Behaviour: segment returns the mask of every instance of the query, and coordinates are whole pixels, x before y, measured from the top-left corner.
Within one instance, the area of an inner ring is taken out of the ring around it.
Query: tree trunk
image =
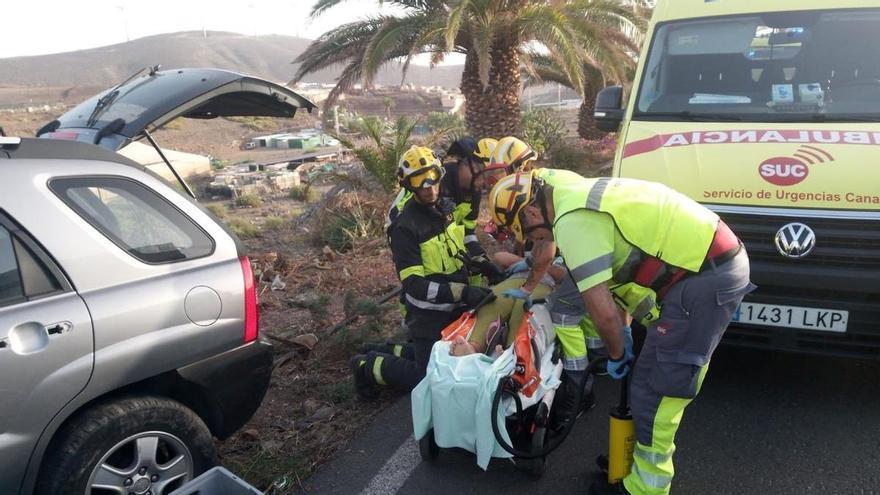
[[[603,132],[597,129],[595,125],[594,114],[596,98],[604,82],[604,78],[600,72],[590,65],[585,65],[584,92],[583,90],[584,98],[579,110],[578,127],[578,135],[582,138],[588,140],[598,140],[605,136]]]
[[[499,139],[510,135],[522,137],[520,99],[521,85],[520,79],[519,40],[515,35],[506,33],[495,37],[491,49],[492,63],[489,74],[489,84],[484,88],[479,77],[479,64],[476,54],[469,52],[466,57],[465,68],[462,76],[461,89],[466,101],[466,120],[469,132],[477,139],[488,137]]]

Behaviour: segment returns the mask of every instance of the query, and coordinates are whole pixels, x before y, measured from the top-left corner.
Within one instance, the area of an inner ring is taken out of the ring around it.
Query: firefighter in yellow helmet
[[[497,143],[486,166],[484,173],[486,187],[490,188],[502,178],[517,171],[528,169],[533,161],[538,158],[538,154],[526,143],[520,139],[512,136],[501,138]]]
[[[452,221],[452,210],[442,210],[440,202],[440,183],[444,174],[440,162],[429,148],[413,146],[401,158],[398,169],[398,177],[403,188],[413,193],[412,200],[408,201],[394,221],[389,233],[394,264],[402,284],[402,298],[406,308],[405,322],[411,343],[414,360],[374,351],[352,357],[351,364],[356,392],[362,399],[371,399],[377,395],[377,385],[390,385],[404,391],[411,391],[424,376],[432,346],[439,338],[443,328],[460,316],[462,311],[475,306],[489,294],[489,290],[468,285],[468,270],[466,266],[465,226]]]
[[[609,354],[608,373],[617,380],[632,372],[630,399],[637,437],[632,470],[618,487],[600,481],[590,487],[590,494],[625,493],[636,495],[668,495],[673,475],[674,437],[684,410],[700,390],[713,353],[741,300],[755,286],[749,282],[749,259],[740,241],[716,214],[683,195],[657,183],[617,178],[584,178],[550,185],[531,172],[514,174],[499,181],[489,195],[489,208],[495,222],[513,232],[519,240],[555,241]],[[631,331],[620,310],[635,311],[613,296],[613,288],[621,284],[633,284],[650,291],[661,301],[659,317],[647,325],[647,337],[638,361],[634,360]]]
[[[482,138],[477,143],[477,150],[472,154],[484,162],[482,163],[487,164],[491,161],[490,160],[499,141],[493,138]]]

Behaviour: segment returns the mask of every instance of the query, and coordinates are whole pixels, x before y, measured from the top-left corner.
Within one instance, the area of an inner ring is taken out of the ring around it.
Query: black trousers
[[[413,338],[410,343],[414,356],[414,360],[394,356],[390,354],[378,354],[376,359],[382,359],[380,370],[382,381],[386,384],[402,391],[409,392],[424,378],[430,357],[431,350],[437,339],[421,338]]]

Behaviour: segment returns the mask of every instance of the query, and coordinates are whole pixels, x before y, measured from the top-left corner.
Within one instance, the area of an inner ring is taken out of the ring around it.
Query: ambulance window
[[[880,31],[880,8],[774,13],[676,21],[656,25],[639,86],[633,119],[666,120],[724,120],[802,122],[829,120],[860,122],[880,120],[880,45],[873,42]]]

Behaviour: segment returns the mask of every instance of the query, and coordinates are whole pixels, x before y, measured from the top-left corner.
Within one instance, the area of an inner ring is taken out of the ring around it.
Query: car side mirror
[[[594,120],[598,129],[605,132],[616,132],[619,128],[624,116],[624,109],[622,108],[623,94],[623,86],[612,86],[604,89],[598,93],[594,113]]]

